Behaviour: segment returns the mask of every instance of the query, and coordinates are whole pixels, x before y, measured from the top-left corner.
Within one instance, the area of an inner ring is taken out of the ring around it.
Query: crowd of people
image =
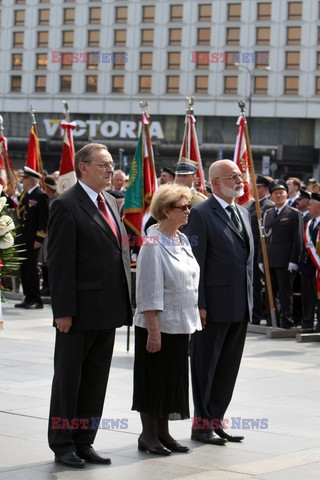
[[[264,318],[271,325],[265,288],[264,265],[260,247],[260,233],[254,199],[241,206],[236,202],[244,193],[244,176],[232,160],[214,161],[208,170],[207,196],[197,191],[197,163],[182,157],[174,169],[163,167],[159,180],[159,187],[152,199],[150,218],[144,227],[147,235],[137,256],[136,305],[133,321],[135,329],[135,350],[132,409],[140,413],[142,430],[138,440],[138,450],[152,454],[167,456],[173,452],[188,453],[189,447],[179,443],[169,431],[169,420],[189,418],[189,353],[190,359],[194,412],[191,434],[192,441],[216,445],[242,441],[245,437],[231,435],[225,428],[224,417],[232,396],[241,362],[248,323],[260,324]],[[48,431],[49,445],[55,455],[56,462],[82,469],[87,462],[110,465],[111,459],[100,454],[92,447],[97,431],[97,419],[101,418],[110,369],[116,328],[132,324],[131,280],[130,265],[132,259],[128,243],[121,241],[126,235],[122,212],[127,176],[115,167],[111,154],[103,144],[88,144],[76,153],[75,160],[77,183],[59,197],[56,191],[57,174],[43,176],[26,166],[21,173],[21,183],[14,192],[7,192],[11,208],[16,211],[19,221],[19,240],[25,247],[19,272],[25,298],[16,308],[39,309],[43,307],[41,295],[50,293],[55,331],[54,375],[52,386]],[[278,179],[257,175],[256,180],[270,270],[272,289],[276,304],[278,326],[287,329],[300,324],[302,332],[320,331],[319,286],[320,259],[317,247],[318,232],[320,225],[320,201],[319,184],[312,178],[305,186],[299,178]],[[42,265],[42,291],[39,279],[39,259]],[[42,181],[45,191],[39,187]]]

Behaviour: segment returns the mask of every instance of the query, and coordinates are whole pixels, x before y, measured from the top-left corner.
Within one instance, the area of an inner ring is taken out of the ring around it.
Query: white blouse
[[[148,236],[144,238],[143,245],[138,256],[136,284],[136,300],[137,306],[134,318],[134,325],[146,328],[143,311],[158,310],[158,323],[161,332],[172,334],[186,334],[202,329],[198,307],[198,290],[200,269],[186,236],[178,231],[178,237],[169,237],[160,232],[157,225],[153,225],[148,230]]]

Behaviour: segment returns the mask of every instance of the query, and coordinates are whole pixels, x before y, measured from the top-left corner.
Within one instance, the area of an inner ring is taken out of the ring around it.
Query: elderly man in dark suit
[[[220,160],[213,163],[208,171],[213,193],[212,197],[192,208],[185,234],[192,236],[194,254],[200,266],[199,303],[200,315],[204,329],[193,335],[191,345],[191,363],[194,415],[191,438],[200,442],[221,445],[228,441],[240,442],[244,437],[229,435],[220,423],[231,400],[241,360],[246,335],[247,323],[251,320],[252,298],[253,257],[254,249],[249,214],[246,209],[235,204],[235,198],[242,196],[244,184],[242,175],[237,165],[229,160]]]
[[[275,179],[269,186],[270,197],[276,206],[266,211],[263,217],[263,222],[266,238],[266,243],[273,294],[278,304],[279,319],[280,327],[288,329],[294,325],[292,316],[293,308],[293,282],[299,263],[302,251],[303,231],[303,224],[301,212],[287,205],[288,189],[287,183],[280,179]],[[260,254],[260,262],[262,258]]]
[[[130,264],[128,247],[121,246],[121,236],[126,234],[120,219],[115,199],[105,192],[105,188],[110,186],[114,165],[110,154],[104,145],[90,144],[82,148],[75,156],[77,184],[59,197],[53,204],[50,211],[48,257],[49,279],[56,336],[54,363],[55,370],[53,379],[49,423],[49,446],[54,451],[56,461],[71,467],[83,468],[86,461],[92,463],[110,464],[111,460],[98,454],[92,447],[102,412],[113,349],[116,328],[131,321],[130,293]]]

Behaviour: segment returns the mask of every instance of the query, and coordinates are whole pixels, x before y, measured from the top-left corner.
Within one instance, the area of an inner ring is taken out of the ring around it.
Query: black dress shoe
[[[27,309],[43,309],[43,305],[44,304],[40,303],[34,302],[36,303],[27,303],[24,308]]]
[[[182,445],[177,442],[176,441],[171,443],[166,441],[160,437],[159,438],[160,442],[168,449],[174,452],[186,453],[190,451],[189,447],[185,446]]]
[[[82,459],[88,462],[88,463],[99,464],[104,464],[109,465],[111,464],[111,460],[112,459],[103,457],[94,450],[92,446],[88,446],[90,447],[77,448],[77,455]]]
[[[27,303],[24,301],[20,303],[14,305],[15,308],[26,308]]]
[[[149,447],[146,443],[142,438],[141,435],[138,440],[138,450],[148,452],[152,454],[167,456],[171,455],[172,452],[166,448],[162,447],[164,446],[153,447]]]
[[[70,452],[60,456],[55,455],[55,462],[63,464],[70,467],[77,468],[84,468],[85,466],[85,461],[81,458],[74,452]]]
[[[213,435],[212,431],[208,432],[201,433],[194,431],[192,431],[191,438],[193,440],[205,443],[216,445],[224,445],[228,441],[224,439]]]
[[[235,436],[231,435],[226,432],[221,428],[217,428],[219,429],[214,429],[214,431],[220,438],[225,439],[229,442],[240,442],[245,438],[242,436]]]
[[[287,319],[283,319],[281,322],[281,328],[288,329],[292,328],[294,325],[293,321]]]

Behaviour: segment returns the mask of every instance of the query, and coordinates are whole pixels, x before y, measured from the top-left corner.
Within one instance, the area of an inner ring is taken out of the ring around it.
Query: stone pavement
[[[111,456],[112,466],[87,465],[83,470],[69,469],[55,463],[46,442],[48,408],[52,375],[54,330],[51,326],[51,311],[49,306],[37,311],[14,310],[12,300],[3,306],[5,321],[4,330],[0,332],[0,480],[127,480],[136,479],[171,480],[175,479],[202,480],[206,479],[223,480],[243,480],[248,479],[271,480],[304,480],[320,478],[320,358],[319,343],[298,344],[294,339],[268,339],[263,335],[249,333],[234,397],[227,415],[231,425],[241,417],[244,427],[250,423],[247,419],[267,419],[268,429],[247,428],[230,432],[245,434],[244,443],[221,446],[203,445],[190,440],[191,421],[171,422],[171,431],[178,440],[190,446],[192,450],[189,454],[173,454],[169,457],[157,457],[137,451],[137,440],[140,430],[139,415],[131,411],[133,352],[133,340],[129,354],[126,350],[126,327],[118,331],[103,418],[108,419],[127,419],[128,429],[121,429],[116,421],[113,429],[100,429],[95,444],[96,449]]]

